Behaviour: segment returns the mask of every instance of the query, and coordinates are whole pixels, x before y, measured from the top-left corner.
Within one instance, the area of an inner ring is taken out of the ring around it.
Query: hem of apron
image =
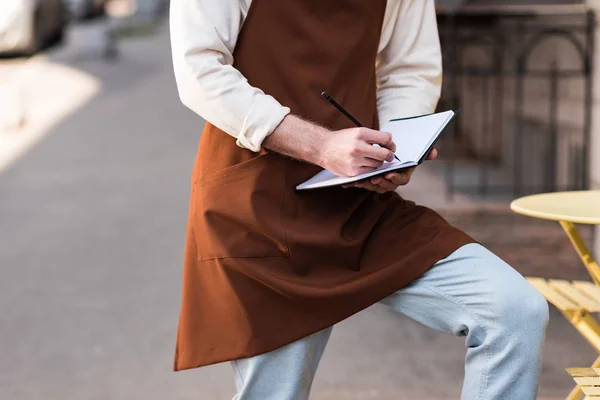
[[[230,346],[222,346],[213,349],[209,352],[204,351],[200,354],[188,358],[204,360],[197,363],[181,363],[180,360],[182,352],[178,345],[175,353],[174,372],[203,367],[220,363],[251,357],[270,352],[334,325],[381,301],[395,292],[409,285],[430,269],[434,267],[436,263],[451,255],[455,251],[465,245],[472,243],[480,243],[462,231],[463,236],[460,240],[454,241],[439,251],[442,256],[431,265],[428,264],[419,269],[407,279],[406,283],[381,292],[378,296],[367,304],[359,307],[351,312],[341,315],[337,318],[332,318],[325,323],[319,324],[309,331],[296,335],[290,335],[284,342],[280,339],[282,331],[278,331],[276,335],[258,338],[253,338],[252,342],[241,344],[234,344]],[[237,352],[238,356],[232,357],[231,352]],[[297,329],[295,326],[293,330]]]

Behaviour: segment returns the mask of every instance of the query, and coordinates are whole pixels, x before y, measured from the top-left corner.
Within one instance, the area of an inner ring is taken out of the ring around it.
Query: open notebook
[[[390,132],[397,147],[395,154],[397,158],[390,162],[386,162],[379,168],[369,172],[352,177],[341,177],[336,175],[328,170],[323,170],[305,182],[295,188],[301,190],[312,189],[345,184],[388,172],[413,167],[422,163],[433,148],[436,141],[444,129],[457,113],[451,110],[443,112],[414,117],[392,120],[380,127],[380,131]]]

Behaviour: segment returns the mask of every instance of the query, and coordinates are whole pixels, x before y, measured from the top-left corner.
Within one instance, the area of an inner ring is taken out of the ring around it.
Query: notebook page
[[[390,132],[396,145],[397,149],[395,153],[402,163],[407,162],[417,162],[435,139],[441,130],[452,116],[454,113],[452,110],[408,119],[393,120],[382,125],[380,130],[386,132]]]

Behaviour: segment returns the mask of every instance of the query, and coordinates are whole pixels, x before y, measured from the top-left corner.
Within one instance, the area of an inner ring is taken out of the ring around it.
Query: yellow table
[[[511,202],[511,209],[517,213],[537,218],[559,221],[578,253],[595,283],[600,284],[600,268],[593,258],[574,225],[574,223],[587,224],[600,224],[600,191],[574,191],[572,192],[562,192],[533,195],[520,198]]]
[[[582,239],[574,224],[595,224],[600,225],[600,191],[576,191],[541,194],[523,197],[511,202],[511,209],[517,213],[536,218],[558,221],[566,233],[591,277],[592,282],[578,281],[571,282],[562,280],[527,277],[528,281],[542,293],[549,302],[556,306],[573,325],[589,342],[600,355],[600,326],[590,313],[600,312],[600,268]],[[580,398],[583,394],[579,386],[574,388],[566,399],[573,400]],[[591,367],[595,368],[600,367],[600,356]]]

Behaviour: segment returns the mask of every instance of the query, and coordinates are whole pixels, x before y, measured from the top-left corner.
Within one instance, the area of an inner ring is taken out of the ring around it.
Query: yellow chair
[[[584,400],[600,399],[600,369],[596,368],[567,368],[568,373],[572,376],[576,383],[578,388],[586,396]]]
[[[600,355],[600,326],[591,313],[600,312],[600,268],[582,239],[574,224],[600,224],[600,191],[576,191],[541,194],[523,197],[512,202],[511,209],[517,213],[536,218],[558,221],[566,233],[591,277],[591,282],[583,281],[571,281],[528,277],[527,279],[550,303],[557,307],[579,332],[592,346]],[[583,395],[582,389],[578,386],[571,391],[566,400],[576,400]],[[592,368],[600,368],[600,357],[593,363]]]

